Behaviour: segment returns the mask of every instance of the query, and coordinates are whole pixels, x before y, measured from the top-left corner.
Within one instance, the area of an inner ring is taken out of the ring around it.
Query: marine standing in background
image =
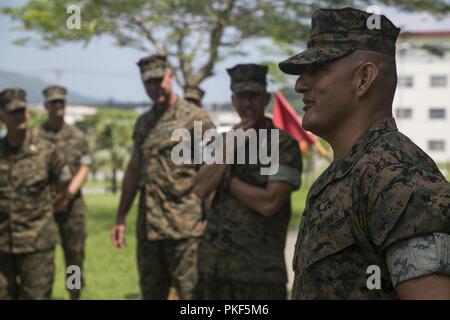
[[[203,165],[196,177],[194,190],[198,196],[204,199],[215,192],[211,207],[207,216],[208,224],[199,249],[199,263],[200,281],[197,292],[197,299],[236,299],[240,300],[255,299],[287,299],[287,277],[284,253],[288,225],[291,215],[291,193],[300,187],[302,164],[299,143],[285,131],[279,131],[278,141],[271,141],[271,132],[264,138],[255,134],[254,140],[234,146],[234,136],[230,139],[226,136],[222,151],[224,158],[223,164],[215,163]],[[267,66],[252,64],[243,64],[227,70],[231,78],[232,101],[242,121],[233,128],[237,130],[277,130],[270,119],[265,116],[264,112],[270,100],[270,94],[266,89]],[[260,142],[259,149],[264,145],[273,159],[278,160],[278,170],[270,175],[261,175],[263,166],[259,157],[260,152],[249,148],[250,143]],[[237,153],[245,150],[245,164],[236,163]],[[251,152],[258,152],[257,163],[249,163]],[[228,155],[235,160],[233,164],[226,164],[225,159]],[[272,150],[272,144],[278,144]],[[280,152],[275,158],[274,152]]]
[[[138,63],[146,92],[153,102],[153,107],[138,118],[133,133],[134,147],[124,178],[120,203],[117,214],[116,223],[112,230],[112,244],[119,248],[125,246],[125,218],[138,191],[140,192],[137,227],[137,259],[141,290],[143,299],[167,299],[170,287],[175,287],[180,299],[191,299],[198,279],[197,264],[197,248],[204,229],[204,220],[201,201],[192,191],[194,177],[199,165],[191,164],[176,165],[171,158],[172,148],[180,142],[171,140],[171,136],[175,129],[187,129],[192,133],[195,121],[201,121],[204,130],[214,127],[206,112],[192,104],[176,96],[172,89],[172,72],[165,56],[154,55],[141,59]]]
[[[61,238],[61,242],[67,267],[72,265],[80,267],[82,277],[80,282],[84,287],[83,266],[85,251],[86,229],[85,218],[86,206],[81,193],[81,188],[87,178],[91,161],[88,148],[88,143],[84,133],[76,127],[65,122],[64,118],[65,117],[67,91],[64,87],[56,86],[52,86],[45,89],[43,93],[45,99],[44,104],[46,110],[48,114],[48,119],[37,131],[37,137],[45,140],[55,145],[58,153],[62,156],[65,162],[69,166],[71,173],[71,180],[68,186],[62,190],[55,190],[55,195],[59,200],[59,206],[55,210],[55,218],[58,225]],[[75,289],[68,289],[71,300],[75,300],[80,298],[81,290]]]
[[[0,299],[50,299],[54,278],[54,249],[59,240],[59,236],[54,216],[54,206],[52,194],[52,188],[66,186],[70,178],[70,172],[54,145],[44,140],[36,138],[27,127],[28,114],[25,91],[21,89],[7,89],[0,93],[0,118],[7,130],[7,135],[0,140]]]

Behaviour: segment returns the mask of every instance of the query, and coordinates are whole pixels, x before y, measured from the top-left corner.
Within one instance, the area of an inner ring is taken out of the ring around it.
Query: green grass
[[[103,195],[84,195],[88,209],[86,217],[87,229],[86,256],[84,270],[86,286],[82,294],[82,299],[140,299],[136,261],[136,237],[135,233],[136,213],[136,204],[133,208],[127,218],[127,225],[126,236],[127,246],[120,250],[113,247],[110,240],[110,231],[114,221],[119,199],[119,195],[107,194]],[[61,247],[58,246],[56,252],[56,274],[53,292],[53,299],[68,299],[68,294],[65,288],[65,267]],[[293,212],[290,224],[290,229],[297,229],[304,206],[307,189],[306,185],[292,195],[292,204]]]
[[[127,246],[120,250],[113,247],[110,240],[110,231],[115,219],[115,215],[118,204],[118,195],[86,195],[85,199],[88,207],[87,218],[86,217],[88,235],[86,245],[86,254],[84,275],[86,282],[86,287],[83,293],[82,299],[136,299],[140,297],[137,272],[135,248],[136,240],[135,232],[136,210],[136,205],[132,210],[127,218],[127,225],[126,236]],[[65,267],[61,248],[58,246],[56,253],[56,274],[53,295],[53,299],[67,299],[68,295],[65,286]]]
[[[110,182],[105,180],[98,180],[88,179],[84,185],[83,188],[101,188],[105,189],[109,187],[110,187]]]

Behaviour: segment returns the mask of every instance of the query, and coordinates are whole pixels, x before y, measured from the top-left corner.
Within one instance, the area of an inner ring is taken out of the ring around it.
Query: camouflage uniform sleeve
[[[273,175],[268,176],[268,182],[286,182],[292,185],[296,190],[300,188],[301,182],[302,162],[300,150],[298,142],[294,139],[280,131],[279,144],[279,168],[278,172]]]
[[[195,121],[201,121],[203,130],[205,131],[209,129],[215,129],[216,127],[206,111],[202,110],[199,111],[201,111],[197,117],[196,117]]]
[[[443,233],[436,233],[428,235],[413,238],[399,242],[389,247],[386,252],[386,262],[391,276],[392,282],[394,286],[406,281],[423,276],[434,274],[440,274],[450,276],[450,235]]]
[[[204,150],[212,141],[212,137],[216,135],[217,133],[215,124],[213,122],[205,111],[196,107],[197,112],[194,117],[194,121],[200,121],[202,125],[202,133],[201,140],[198,141],[194,140],[195,136],[192,132],[192,139],[191,143],[192,147],[192,154],[194,154],[194,144],[200,145],[199,146],[198,150]],[[210,136],[205,136],[205,132],[210,129],[213,129]],[[207,159],[203,158],[202,164],[212,159],[207,158]],[[201,164],[199,165],[197,169],[200,169]]]
[[[86,137],[83,136],[81,147],[82,154],[80,160],[80,164],[83,165],[90,166],[91,164],[91,159],[89,151],[89,145],[87,140]]]
[[[63,183],[68,183],[72,179],[72,175],[70,169],[68,165],[64,160],[64,159],[56,150],[53,146],[52,151],[50,158],[49,175],[51,183],[55,185]]]
[[[142,116],[137,119],[137,120],[135,124],[132,136],[133,142],[132,153],[132,157],[138,157],[138,159],[141,155],[141,149],[140,147],[144,141],[145,138],[143,134]]]
[[[367,199],[367,222],[368,234],[380,253],[384,254],[386,249],[397,242],[435,233],[450,233],[450,186],[443,177],[428,173],[421,169],[410,164],[395,164],[383,169],[369,181]]]

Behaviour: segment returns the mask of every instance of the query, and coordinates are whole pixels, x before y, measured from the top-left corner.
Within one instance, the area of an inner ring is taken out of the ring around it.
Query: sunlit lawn
[[[83,299],[134,299],[139,298],[138,280],[135,259],[135,233],[136,205],[127,217],[127,229],[126,233],[127,247],[121,250],[112,247],[110,239],[110,229],[113,224],[118,202],[118,196],[110,195],[85,195],[88,208],[87,219],[88,239],[87,237],[85,268],[84,274],[86,282],[86,288],[83,293]],[[53,294],[53,299],[66,299],[68,295],[65,290],[65,280],[62,251],[58,246],[56,258],[56,268],[57,272]]]
[[[112,247],[110,240],[110,229],[113,224],[118,203],[118,195],[107,194],[103,195],[84,195],[88,207],[87,220],[88,235],[86,249],[86,255],[84,275],[86,282],[86,287],[83,293],[82,299],[136,299],[140,298],[135,254],[136,238],[135,234],[136,204],[127,218],[127,229],[126,233],[127,247],[121,250]],[[53,294],[53,299],[67,299],[68,295],[65,289],[65,278],[62,251],[58,246],[56,256],[56,276]],[[300,214],[303,210],[306,193],[306,186],[292,196],[293,215],[289,226],[297,230]]]

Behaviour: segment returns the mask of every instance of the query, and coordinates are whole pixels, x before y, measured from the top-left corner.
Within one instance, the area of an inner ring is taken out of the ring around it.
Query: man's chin
[[[318,132],[320,132],[318,123],[317,123],[311,119],[309,119],[305,117],[302,122],[302,126],[304,130],[311,132],[317,135]]]
[[[240,119],[243,121],[251,121],[255,122],[258,120],[254,118],[256,117],[251,116],[244,116]]]
[[[165,96],[161,95],[162,96],[154,97],[150,97],[154,104],[161,105],[165,104],[167,100]]]

